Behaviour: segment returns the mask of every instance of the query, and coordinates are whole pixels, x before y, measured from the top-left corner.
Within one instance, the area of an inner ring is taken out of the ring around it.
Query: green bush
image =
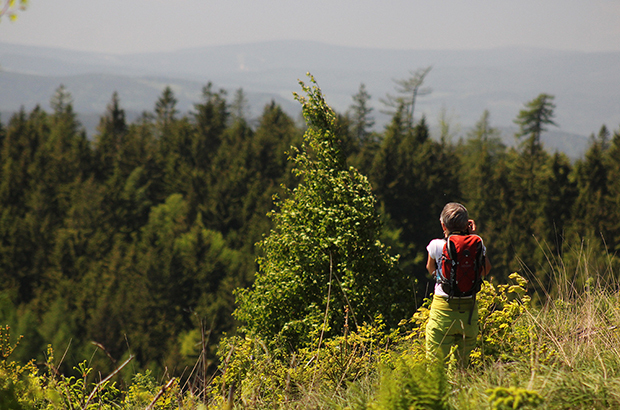
[[[12,344],[10,340],[10,330],[9,326],[0,327],[0,409],[22,410],[37,409],[37,404],[42,400],[44,392],[41,386],[41,381],[37,374],[37,369],[33,360],[22,366],[9,359],[18,344]]]

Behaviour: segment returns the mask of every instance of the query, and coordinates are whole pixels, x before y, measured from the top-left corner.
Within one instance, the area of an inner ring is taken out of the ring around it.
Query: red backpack
[[[478,235],[454,233],[447,237],[440,263],[442,274],[437,274],[437,281],[441,284],[444,291],[450,298],[457,297],[465,297],[474,296],[481,289],[482,279],[481,271],[485,263],[483,249],[482,240]]]

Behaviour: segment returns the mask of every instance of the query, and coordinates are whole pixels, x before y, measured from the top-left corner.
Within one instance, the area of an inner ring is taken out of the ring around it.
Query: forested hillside
[[[173,91],[168,87],[154,104],[154,109],[128,124],[118,95],[113,95],[92,142],[88,140],[74,113],[69,92],[61,86],[51,98],[51,112],[38,107],[29,112],[23,110],[0,125],[0,276],[0,315],[15,335],[25,335],[15,357],[43,361],[47,343],[67,355],[64,370],[87,358],[99,371],[108,372],[133,353],[133,368],[178,375],[193,367],[202,351],[207,357],[206,363],[215,364],[217,344],[223,334],[234,334],[236,327],[234,290],[251,286],[258,268],[257,258],[270,249],[254,247],[274,226],[267,214],[274,209],[273,195],[287,199],[300,180],[287,156],[297,156],[305,129],[274,103],[266,105],[259,119],[246,118],[243,91],[230,95],[208,83],[191,112],[179,113]],[[411,317],[430,290],[425,264],[427,242],[442,233],[437,218],[446,201],[462,201],[477,222],[493,264],[492,283],[505,283],[510,273],[517,270],[530,279],[534,289],[555,293],[555,265],[571,271],[579,262],[568,249],[579,248],[593,267],[617,267],[616,253],[620,244],[620,130],[594,129],[586,156],[572,163],[563,153],[547,153],[539,137],[553,122],[553,95],[534,95],[514,117],[521,130],[518,149],[506,149],[492,125],[492,113],[483,112],[473,132],[450,139],[447,127],[438,138],[431,138],[426,118],[413,117],[413,108],[407,101],[395,106],[389,125],[380,132],[371,132],[373,113],[367,106],[369,96],[361,88],[348,112],[335,115],[335,142],[346,163],[362,175],[349,180],[363,185],[361,176],[367,177],[370,202],[382,221],[376,237],[388,245],[363,272],[372,272],[369,266],[388,266],[393,284],[403,294],[385,293],[382,297],[398,297],[388,324]],[[360,295],[359,304],[379,312],[389,300],[373,301],[373,294]],[[368,279],[363,288],[376,293],[385,285]],[[236,316],[245,319],[259,312],[248,310]],[[339,186],[326,184],[324,189],[339,190]],[[291,302],[290,309],[306,309]]]

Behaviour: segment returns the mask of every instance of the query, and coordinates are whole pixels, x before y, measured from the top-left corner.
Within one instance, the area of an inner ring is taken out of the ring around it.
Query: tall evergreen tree
[[[176,107],[178,100],[176,99],[172,90],[169,86],[166,86],[157,102],[156,101],[155,107],[156,121],[162,133],[166,134],[167,129],[176,118],[176,114],[178,114]]]
[[[36,239],[29,225],[29,211],[28,204],[31,193],[32,186],[37,184],[33,180],[40,148],[49,131],[47,115],[38,106],[28,116],[23,108],[11,118],[7,126],[0,156],[0,164],[2,165],[0,185],[0,272],[5,289],[16,293],[16,301],[30,302],[41,279],[41,271],[35,267]],[[40,218],[44,218],[45,214],[39,214]]]
[[[248,120],[247,116],[249,111],[249,103],[247,98],[242,88],[236,90],[233,101],[231,105],[231,113],[233,121],[240,120]]]
[[[494,276],[507,270],[506,261],[495,256],[492,252],[503,248],[501,239],[503,230],[502,221],[505,210],[503,206],[507,188],[506,184],[502,180],[503,171],[505,167],[505,147],[501,141],[499,130],[491,126],[489,111],[485,110],[473,129],[468,133],[466,141],[459,144],[457,151],[462,163],[459,175],[459,183],[463,196],[463,201],[472,216],[475,216],[478,229],[484,239],[494,266]]]
[[[118,93],[114,91],[110,103],[107,105],[105,114],[101,117],[98,128],[98,133],[95,137],[95,154],[99,177],[100,179],[104,179],[110,176],[113,172],[115,167],[121,163],[126,135],[128,131],[128,126],[125,119],[125,112],[120,106]]]
[[[609,249],[616,251],[620,250],[620,184],[617,183],[620,181],[620,128],[613,135],[609,144],[609,148],[605,152],[604,162],[607,170],[608,182],[608,186],[609,204],[611,212],[608,222],[609,236],[606,240],[609,241]]]
[[[548,219],[551,215],[550,208],[558,199],[549,187],[558,182],[556,178],[566,182],[561,158],[553,158],[544,150],[540,137],[549,125],[555,125],[552,119],[554,115],[553,95],[540,94],[537,98],[526,104],[526,108],[520,111],[515,121],[520,127],[517,137],[528,137],[517,151],[512,149],[509,156],[509,183],[511,187],[511,197],[507,199],[510,203],[504,216],[505,236],[510,238],[513,255],[511,269],[522,269],[524,265],[536,275],[535,285],[547,289],[551,283],[553,266],[549,266],[547,257],[556,250],[558,237],[552,221]]]
[[[211,171],[209,175],[208,197],[204,205],[205,222],[209,228],[214,229],[222,233],[228,238],[235,242],[234,248],[239,245],[239,239],[227,236],[233,234],[240,230],[246,222],[248,217],[244,203],[244,198],[248,191],[249,182],[253,177],[252,172],[248,167],[250,159],[250,146],[253,134],[252,130],[243,118],[239,118],[221,135],[221,143],[212,163]]]
[[[422,88],[425,78],[433,67],[428,67],[419,69],[412,73],[410,78],[394,80],[396,86],[397,96],[387,94],[385,99],[380,100],[387,106],[393,109],[398,109],[401,105],[404,109],[404,118],[406,126],[410,130],[415,126],[415,106],[417,98],[431,93],[431,88]]]
[[[217,92],[213,90],[213,85],[209,82],[202,90],[202,94],[203,102],[194,105],[195,111],[193,115],[199,138],[196,139],[196,145],[194,148],[197,158],[197,166],[204,168],[209,168],[210,164],[209,159],[213,157],[217,151],[222,140],[223,133],[227,126],[230,115],[229,108],[226,99],[226,91],[221,89]]]
[[[374,162],[371,180],[378,198],[384,206],[384,210],[395,225],[401,229],[400,239],[405,247],[398,250],[402,267],[409,272],[413,272],[419,280],[424,292],[427,280],[427,273],[423,263],[426,252],[425,248],[429,240],[438,235],[437,218],[446,202],[461,200],[458,181],[459,160],[452,146],[446,142],[437,142],[430,139],[430,132],[424,116],[411,132],[407,131],[398,111],[387,130]]]
[[[248,149],[248,167],[250,178],[248,182],[247,194],[242,198],[245,218],[238,233],[245,243],[244,248],[253,250],[254,244],[263,238],[264,234],[268,233],[271,227],[271,220],[265,215],[273,209],[273,195],[281,195],[285,192],[282,185],[292,188],[296,185],[296,179],[291,172],[292,166],[288,160],[288,156],[293,146],[298,146],[301,140],[301,133],[295,125],[294,121],[283,111],[282,107],[273,101],[265,106],[257,128],[253,134]]]
[[[519,127],[518,138],[527,137],[524,142],[525,149],[530,152],[531,157],[534,158],[538,152],[542,150],[541,135],[546,130],[548,125],[556,125],[553,121],[555,106],[553,102],[554,96],[543,93],[533,100],[527,103],[524,109],[520,111],[517,117],[514,121]]]
[[[581,230],[582,235],[589,233],[595,236],[602,235],[607,238],[608,234],[607,229],[610,215],[609,214],[610,208],[607,203],[609,195],[608,169],[605,163],[605,142],[600,139],[596,139],[593,134],[589,149],[585,154],[585,158],[576,162],[575,167],[575,177],[577,189],[579,194],[575,203],[575,215],[580,222],[583,230]]]
[[[358,144],[363,145],[367,143],[371,133],[371,129],[374,125],[375,121],[372,115],[373,108],[369,104],[371,97],[367,91],[364,83],[361,83],[357,94],[352,97],[353,103],[349,109],[350,111],[349,116],[351,120],[352,132]]]

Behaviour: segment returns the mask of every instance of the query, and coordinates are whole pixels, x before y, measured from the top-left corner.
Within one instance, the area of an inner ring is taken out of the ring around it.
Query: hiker
[[[426,346],[427,356],[448,359],[452,346],[456,346],[457,363],[464,367],[468,362],[469,356],[475,346],[478,332],[478,311],[475,296],[481,285],[483,277],[487,275],[491,268],[482,239],[476,233],[476,224],[468,215],[467,209],[459,203],[451,202],[446,205],[440,215],[440,221],[445,238],[432,240],[427,247],[428,255],[427,270],[436,281],[429,319],[426,329]],[[448,239],[453,246],[446,246]]]

